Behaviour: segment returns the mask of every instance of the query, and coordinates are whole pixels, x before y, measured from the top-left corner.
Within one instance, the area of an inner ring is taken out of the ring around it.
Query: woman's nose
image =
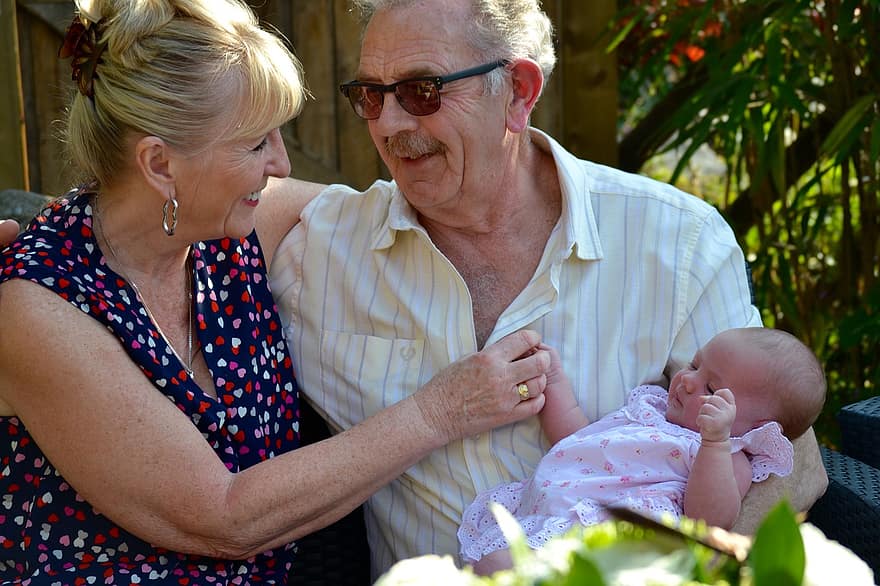
[[[279,129],[275,129],[268,135],[268,145],[271,150],[272,155],[267,163],[266,175],[282,178],[289,176],[291,171],[290,161]]]

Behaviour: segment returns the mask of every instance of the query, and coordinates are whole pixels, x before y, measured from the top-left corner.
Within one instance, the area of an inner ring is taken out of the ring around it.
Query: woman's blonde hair
[[[124,167],[128,138],[140,134],[156,136],[187,155],[197,155],[219,141],[258,137],[295,117],[301,109],[306,95],[300,63],[279,37],[260,28],[253,12],[239,0],[76,0],[80,15],[97,26],[98,42],[107,44],[95,73],[92,99],[77,91],[70,105],[64,139],[73,164],[85,175],[81,179],[106,183]]]

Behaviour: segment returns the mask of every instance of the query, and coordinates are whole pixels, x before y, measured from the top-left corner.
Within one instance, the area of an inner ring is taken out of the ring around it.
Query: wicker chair
[[[828,490],[809,511],[808,520],[822,530],[826,536],[839,542],[861,557],[874,571],[875,576],[880,577],[880,469],[880,396],[861,401],[843,408],[837,416],[842,430],[841,453],[825,447],[820,448],[829,480]]]
[[[363,507],[361,506],[342,519],[297,541],[298,552],[289,575],[289,585],[294,586],[365,586],[370,585],[370,559],[365,527]],[[330,433],[326,424],[307,402],[300,401],[300,428],[302,432],[302,444],[307,445],[329,437]]]

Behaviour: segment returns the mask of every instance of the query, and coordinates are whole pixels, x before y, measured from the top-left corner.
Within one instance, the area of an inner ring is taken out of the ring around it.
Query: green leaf
[[[606,53],[612,53],[618,46],[629,34],[632,30],[641,20],[642,14],[635,14],[616,36],[609,43],[605,50]]]
[[[880,117],[873,122],[871,129],[870,146],[870,160],[876,161],[880,155]]]
[[[827,156],[836,157],[843,146],[854,130],[858,130],[860,124],[865,114],[872,106],[878,97],[874,94],[868,94],[859,99],[841,118],[834,127],[826,138],[820,148],[820,153]]]
[[[557,580],[553,581],[552,586],[606,586],[606,583],[599,568],[589,559],[577,553],[573,553],[571,559],[571,564],[568,574]]]
[[[509,545],[509,550],[515,567],[528,562],[531,556],[531,551],[527,543],[525,534],[522,528],[510,512],[504,507],[497,503],[490,503],[489,507],[492,513],[495,517],[502,532]]]
[[[771,128],[766,140],[767,167],[770,179],[773,185],[776,190],[777,198],[781,200],[787,192],[787,187],[785,173],[786,169],[784,135],[784,122],[780,113],[777,114],[771,125]]]
[[[793,510],[786,502],[781,502],[767,516],[758,529],[748,559],[748,564],[752,569],[754,580],[754,586],[800,586],[803,581],[806,560],[804,546]]]

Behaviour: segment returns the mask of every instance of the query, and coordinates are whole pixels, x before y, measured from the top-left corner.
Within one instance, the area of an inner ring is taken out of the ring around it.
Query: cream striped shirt
[[[722,329],[760,324],[759,312],[750,304],[743,255],[728,225],[711,205],[667,185],[575,158],[545,134],[532,129],[532,140],[555,157],[564,206],[533,279],[499,318],[489,343],[523,327],[539,330],[545,342],[557,348],[585,412],[592,421],[623,404],[628,390],[642,383],[667,383],[663,370],[687,364],[697,348]],[[336,429],[346,429],[413,392],[439,370],[464,355],[477,351],[469,292],[462,277],[432,243],[394,183],[378,181],[363,193],[338,185],[328,187],[303,211],[302,220],[285,238],[275,256],[270,277],[292,352],[297,378],[303,392]],[[370,499],[366,514],[375,576],[397,560],[427,553],[458,554],[456,533],[463,510],[479,491],[528,475],[547,448],[535,418],[438,449]]]

